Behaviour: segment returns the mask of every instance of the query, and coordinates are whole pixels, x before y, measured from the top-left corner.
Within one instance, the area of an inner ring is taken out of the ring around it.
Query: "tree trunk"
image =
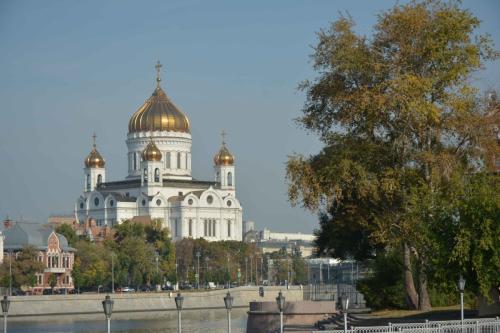
[[[419,304],[418,300],[419,298],[415,288],[412,271],[411,262],[411,256],[410,249],[407,243],[404,243],[404,258],[403,262],[404,266],[404,281],[406,293],[406,296],[408,307],[411,310],[417,309]]]
[[[418,300],[419,298],[419,310],[426,311],[428,311],[432,309],[428,292],[427,279],[427,275],[425,271],[425,262],[422,258],[419,264],[419,295]]]

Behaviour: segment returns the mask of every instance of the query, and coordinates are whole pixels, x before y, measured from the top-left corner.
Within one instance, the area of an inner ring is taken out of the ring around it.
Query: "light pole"
[[[231,296],[230,292],[227,292],[226,296],[224,298],[225,308],[226,306],[228,317],[228,333],[231,333],[231,312],[233,301],[234,298]]]
[[[112,293],[115,293],[114,282],[114,254],[112,251],[111,256],[112,272]]]
[[[199,262],[201,254],[200,251],[198,251],[196,252],[197,262],[197,278],[196,276],[197,282],[197,289],[199,289]]]
[[[460,275],[458,282],[458,287],[460,292],[460,296],[461,314],[461,325],[463,325],[464,321],[464,298],[463,300],[465,284],[466,280],[464,279],[462,275]]]
[[[182,332],[181,323],[181,314],[183,305],[184,297],[179,292],[175,298],[176,307],[178,311],[178,333],[180,333]]]
[[[3,332],[6,333],[7,333],[7,317],[9,309],[10,303],[10,301],[7,296],[3,296],[5,297],[0,301],[4,319],[4,328]]]
[[[253,280],[253,275],[252,277],[253,271],[253,256],[250,256],[250,284],[252,284]]]
[[[9,250],[9,283],[9,296],[12,296],[12,250]]]
[[[344,333],[347,333],[347,316],[349,304],[349,298],[344,295],[341,300],[342,304],[342,308],[344,317]]]
[[[105,316],[106,316],[107,324],[107,332],[110,333],[110,321],[112,313],[114,301],[112,300],[111,299],[109,295],[107,295],[102,303]]]
[[[245,285],[248,285],[248,264],[247,266],[248,262],[248,257],[245,257]]]
[[[285,298],[280,290],[278,297],[277,296],[276,300],[280,314],[280,333],[283,333],[283,312],[285,304]]]

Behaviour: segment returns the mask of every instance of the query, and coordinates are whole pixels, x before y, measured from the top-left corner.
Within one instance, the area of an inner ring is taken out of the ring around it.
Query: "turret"
[[[158,186],[162,187],[162,171],[163,165],[161,152],[151,138],[148,144],[141,154],[142,158],[141,165],[141,185],[148,188]]]
[[[226,145],[225,138],[226,133],[223,130],[222,135],[222,145],[220,149],[214,157],[215,180],[219,185],[222,190],[235,190],[235,175],[234,156],[230,152]]]
[[[97,186],[105,181],[105,162],[103,158],[96,148],[96,136],[94,133],[93,138],[93,149],[89,154],[84,161],[85,166],[84,171],[84,192],[89,192],[94,191]]]

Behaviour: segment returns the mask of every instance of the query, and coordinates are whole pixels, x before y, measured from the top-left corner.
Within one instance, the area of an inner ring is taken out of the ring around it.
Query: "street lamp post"
[[[283,312],[285,304],[285,298],[280,290],[278,297],[277,296],[276,300],[280,314],[280,333],[283,333]]]
[[[461,325],[463,325],[464,321],[464,297],[463,299],[464,293],[465,283],[466,281],[461,274],[458,281],[458,287],[460,292],[460,296],[461,314]]]
[[[110,297],[108,294],[102,302],[104,312],[107,322],[107,332],[110,333],[110,321],[112,313],[114,302]]]
[[[115,293],[114,282],[114,254],[112,251],[111,256],[112,272],[112,293]]]
[[[179,292],[175,298],[176,307],[178,311],[178,333],[180,333],[182,332],[181,321],[181,314],[183,306],[184,297]]]
[[[342,308],[344,317],[344,333],[347,333],[347,318],[349,303],[349,298],[344,295],[341,300],[342,304]]]
[[[245,257],[245,285],[248,285],[248,264],[247,266],[248,262],[248,257]]]
[[[231,333],[231,311],[233,303],[233,299],[235,299],[231,296],[230,292],[227,292],[227,294],[224,298],[224,300],[225,306],[227,310],[228,320],[228,333]]]
[[[0,301],[4,319],[4,328],[3,332],[6,333],[7,333],[7,317],[10,305],[10,301],[7,296],[4,296],[2,300]]]
[[[198,251],[196,252],[197,262],[197,289],[199,289],[199,262],[201,254],[200,251]]]
[[[250,284],[252,284],[253,280],[253,275],[252,277],[253,271],[253,262],[252,264],[253,260],[253,256],[250,256]]]

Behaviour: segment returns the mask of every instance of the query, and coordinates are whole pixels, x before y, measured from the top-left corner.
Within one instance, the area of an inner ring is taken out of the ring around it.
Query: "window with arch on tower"
[[[143,171],[144,184],[145,183],[147,183],[148,179],[147,170],[146,167]]]
[[[137,154],[135,153],[133,153],[133,170],[137,170]]]
[[[89,191],[91,187],[90,180],[90,175],[86,175],[86,187],[87,191]]]
[[[181,154],[179,151],[177,154],[177,169],[181,169]]]
[[[232,186],[233,182],[232,177],[232,172],[228,172],[227,177],[227,182],[228,186]]]
[[[100,173],[97,177],[97,183],[98,185],[102,183],[102,176]]]
[[[156,168],[154,172],[154,180],[155,182],[159,182],[160,180],[160,172],[159,168]]]

